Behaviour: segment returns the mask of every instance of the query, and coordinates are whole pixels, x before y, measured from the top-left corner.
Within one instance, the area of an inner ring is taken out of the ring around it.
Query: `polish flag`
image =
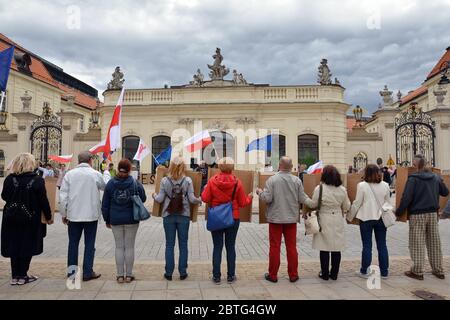
[[[108,156],[119,148],[121,147],[121,118],[125,89],[123,88],[119,97],[118,102],[114,111],[108,131],[106,138],[104,149],[104,154]]]
[[[207,130],[206,130],[196,134],[195,135],[184,142],[184,146],[188,152],[192,152],[191,153],[204,148],[212,143],[212,140]]]
[[[151,153],[149,148],[148,147],[142,139],[140,139],[140,143],[139,144],[138,149],[133,159],[141,162],[143,159]]]
[[[101,142],[89,149],[89,152],[93,154],[97,154],[103,152],[105,152],[104,151],[106,140],[102,140]]]
[[[51,155],[50,154],[49,159],[54,161],[58,163],[70,163],[72,161],[73,155],[73,154],[71,155],[60,155],[62,156]]]
[[[307,170],[307,174],[321,174],[323,170],[323,163],[320,159],[320,161],[310,166]]]

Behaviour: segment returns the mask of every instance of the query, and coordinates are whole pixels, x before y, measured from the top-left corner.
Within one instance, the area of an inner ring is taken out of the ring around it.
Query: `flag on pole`
[[[261,138],[255,140],[248,144],[247,149],[246,147],[246,152],[249,152],[253,150],[272,151],[272,135],[268,135],[268,136]]]
[[[60,155],[62,156],[51,155],[50,154],[49,159],[54,161],[58,163],[70,163],[72,161],[73,155],[73,154],[71,155]]]
[[[141,137],[139,144],[138,149],[133,159],[138,161],[141,162],[142,162],[143,159],[151,153],[150,150]]]
[[[13,46],[1,52],[0,53],[0,91],[6,92],[6,89],[10,71],[10,69],[15,47]]]
[[[170,161],[172,153],[172,147],[171,145],[161,153],[158,155],[154,157],[154,159],[157,163],[157,165],[163,164],[167,161]]]
[[[207,130],[198,133],[184,142],[184,145],[187,151],[191,153],[204,148],[212,143],[212,140]]]
[[[119,97],[118,102],[114,111],[108,131],[105,142],[104,153],[108,156],[119,148],[121,147],[121,118],[125,89],[123,88]]]
[[[310,166],[306,171],[307,174],[318,174],[322,173],[323,169],[323,163],[320,159],[320,161]]]
[[[101,142],[89,149],[89,152],[93,154],[97,154],[103,152],[105,152],[104,151],[106,140],[102,140]]]

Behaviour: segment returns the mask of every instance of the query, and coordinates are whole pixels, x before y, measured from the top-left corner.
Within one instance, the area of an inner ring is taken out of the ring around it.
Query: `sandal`
[[[130,283],[135,280],[135,277],[133,276],[127,276],[125,279],[125,281],[126,283]]]
[[[26,284],[34,282],[38,280],[39,278],[35,276],[26,276],[24,279]]]
[[[124,280],[124,276],[118,276],[116,279],[119,284],[120,284],[124,283],[125,279]]]

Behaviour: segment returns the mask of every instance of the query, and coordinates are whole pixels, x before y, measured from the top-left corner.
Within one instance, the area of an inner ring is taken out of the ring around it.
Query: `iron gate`
[[[434,147],[435,133],[435,123],[429,114],[423,112],[417,105],[417,103],[412,103],[408,108],[408,109],[398,115],[395,119],[396,145],[396,152],[397,164],[403,166],[411,166],[415,154],[422,154],[429,163],[433,166],[435,166],[435,151]]]
[[[31,134],[30,138],[31,142],[31,153],[35,156],[36,160],[40,161],[44,163],[48,162],[48,155],[60,155],[62,142],[62,128],[61,121],[53,113],[48,103],[44,103],[43,114],[34,121],[31,127]]]

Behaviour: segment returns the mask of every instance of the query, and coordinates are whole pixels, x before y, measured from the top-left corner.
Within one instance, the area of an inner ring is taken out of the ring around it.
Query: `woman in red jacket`
[[[226,229],[211,232],[214,246],[213,251],[213,282],[217,284],[221,283],[221,266],[222,254],[225,238],[225,245],[227,253],[227,282],[231,283],[236,280],[235,271],[235,263],[236,257],[235,246],[236,238],[240,222],[240,217],[239,208],[252,204],[252,193],[246,195],[241,182],[232,174],[234,167],[234,161],[230,158],[224,158],[219,161],[218,166],[221,172],[210,179],[205,188],[201,196],[203,201],[213,207],[229,202],[231,200],[233,191],[236,185],[236,189],[233,204],[233,215],[235,223],[232,227]]]

